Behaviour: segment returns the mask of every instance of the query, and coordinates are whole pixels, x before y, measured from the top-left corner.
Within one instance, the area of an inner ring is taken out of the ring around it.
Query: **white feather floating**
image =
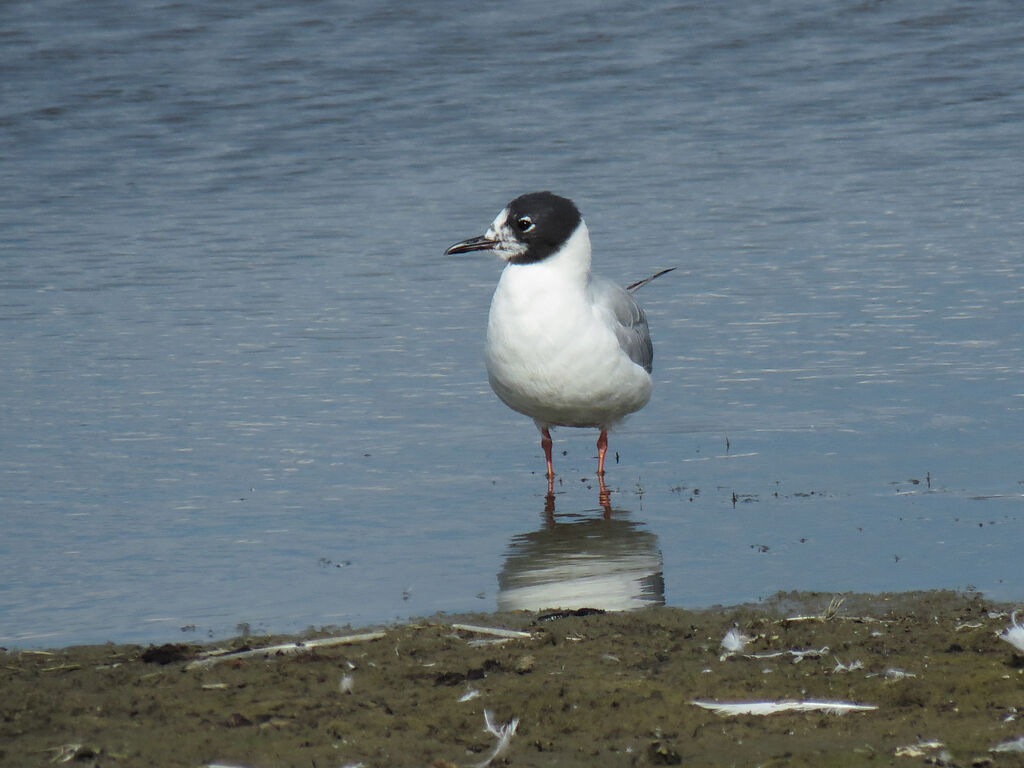
[[[1024,652],[1024,624],[1019,624],[1016,619],[1016,612],[1011,613],[1011,626],[1006,628],[997,637],[1008,642],[1020,651]]]
[[[839,701],[813,700],[798,701],[792,700],[733,702],[712,702],[693,700],[692,704],[712,711],[723,716],[753,715],[762,716],[790,712],[807,712],[818,711],[838,715],[856,711],[867,711],[876,710],[878,706]]]

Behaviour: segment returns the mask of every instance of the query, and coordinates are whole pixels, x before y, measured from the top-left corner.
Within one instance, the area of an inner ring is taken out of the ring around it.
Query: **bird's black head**
[[[581,222],[581,216],[575,204],[570,200],[547,191],[523,194],[510,202],[494,221],[485,235],[456,243],[447,250],[446,254],[461,253],[479,250],[493,250],[501,257],[512,264],[527,264],[543,260],[559,249],[573,234]]]
[[[513,263],[528,263],[543,260],[559,249],[575,231],[581,220],[581,216],[576,206],[570,199],[558,196],[548,191],[523,194],[508,204],[506,222],[514,237],[527,246],[525,252],[509,260]]]

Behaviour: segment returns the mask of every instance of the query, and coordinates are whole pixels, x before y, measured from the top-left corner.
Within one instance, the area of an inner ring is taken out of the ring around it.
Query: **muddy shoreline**
[[[924,593],[864,595],[788,594],[758,605],[692,611],[656,607],[627,613],[541,614],[525,612],[437,617],[385,628],[308,633],[302,637],[250,637],[210,646],[175,644],[161,646],[93,645],[46,651],[5,651],[0,675],[0,764],[7,766],[62,764],[101,766],[459,766],[489,764],[522,766],[743,765],[829,766],[876,765],[1024,766],[1024,754],[1012,746],[1024,733],[1024,654],[998,635],[1010,624],[1011,606],[991,602],[976,594]],[[693,702],[827,701],[875,707],[842,715],[823,710],[724,717]],[[458,624],[513,630],[512,637],[462,628]],[[733,628],[733,651],[721,643]],[[508,744],[493,758],[501,733]],[[250,648],[247,655],[213,655]],[[335,638],[363,634],[348,643]]]

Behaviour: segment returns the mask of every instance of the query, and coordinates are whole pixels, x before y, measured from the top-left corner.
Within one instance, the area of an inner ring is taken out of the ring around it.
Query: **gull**
[[[447,255],[489,250],[506,262],[491,302],[485,343],[485,362],[491,388],[507,406],[533,419],[541,434],[541,444],[545,455],[549,494],[553,492],[553,472],[551,426],[598,428],[598,473],[603,489],[609,430],[650,400],[653,347],[646,316],[632,294],[639,288],[676,267],[666,269],[626,287],[591,274],[591,246],[588,228],[575,204],[570,199],[545,191],[521,195],[503,207],[485,234],[455,243],[446,250]]]

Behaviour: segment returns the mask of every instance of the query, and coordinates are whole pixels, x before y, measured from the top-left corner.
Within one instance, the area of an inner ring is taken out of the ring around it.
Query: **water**
[[[693,607],[755,599],[783,590],[979,589],[997,599],[1023,599],[1024,273],[1020,225],[1024,199],[1024,23],[1014,2],[649,4],[525,3],[510,9],[469,3],[71,3],[46,0],[0,8],[0,516],[0,643],[19,646],[223,636],[241,624],[278,631],[510,605],[569,562],[578,567],[555,590]],[[487,257],[443,258],[448,244],[481,231],[509,198],[547,187],[577,200],[591,228],[597,270],[624,283],[673,264],[680,268],[642,291],[655,338],[655,398],[611,438],[612,520],[601,521],[592,431],[556,430],[556,511],[545,510],[542,455],[534,426],[489,393],[482,365],[482,332],[499,265]]]

